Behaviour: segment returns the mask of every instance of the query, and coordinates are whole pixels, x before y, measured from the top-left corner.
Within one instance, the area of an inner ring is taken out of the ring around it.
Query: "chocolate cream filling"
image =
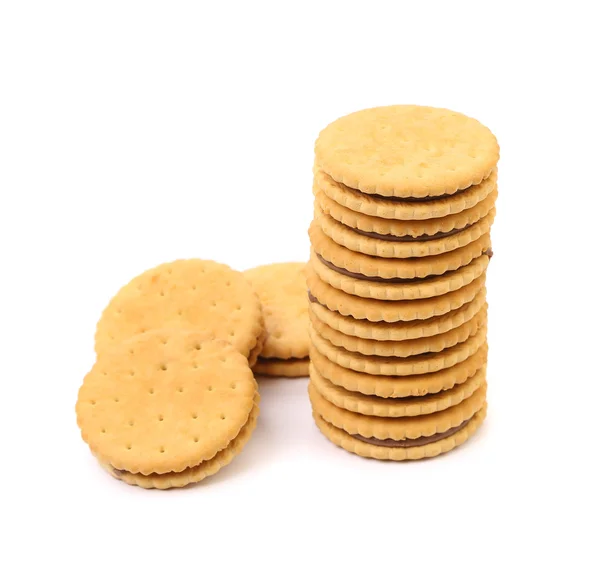
[[[258,356],[258,360],[261,364],[276,363],[280,364],[281,363],[290,363],[302,361],[308,361],[309,357],[308,356],[300,358],[296,357],[286,359],[274,358],[267,358]],[[309,298],[313,295],[309,295]]]
[[[316,254],[319,260],[330,269],[340,274],[359,280],[377,282],[398,284],[420,282],[425,281],[439,276],[441,275],[431,275],[420,278],[386,278],[374,276],[369,276],[359,273],[352,272],[337,266],[329,261],[325,260],[322,256],[317,253]],[[491,258],[493,254],[492,250],[488,249],[482,253]]]
[[[414,197],[402,197],[386,196],[378,194],[365,193],[355,188],[341,184],[342,187],[360,196],[388,202],[417,202],[417,203],[443,200],[445,199],[461,193],[469,189],[473,185],[457,191],[452,194],[444,194],[436,196],[429,196],[420,198]]]
[[[361,230],[357,228],[349,228],[355,233],[376,239],[393,242],[424,242],[437,240],[456,234],[460,233],[472,226],[469,225],[462,228],[456,228],[447,232],[439,232],[432,235],[425,234],[418,236],[397,236],[386,234],[381,234],[374,232],[369,232]]]
[[[417,438],[411,439],[396,440],[392,439],[380,439],[373,437],[367,437],[357,434],[348,434],[363,442],[378,446],[387,447],[403,447],[403,448],[424,446],[446,438],[456,433],[461,430],[470,422],[471,418],[444,432],[434,434],[430,436],[422,436]]]
[[[391,283],[409,283],[426,280],[437,276],[439,275],[431,275],[421,278],[412,278],[408,279],[402,278],[386,278],[374,276],[368,276],[361,273],[355,273],[337,266],[326,260],[320,255],[316,254],[320,261],[332,270],[340,274],[348,276],[355,279],[367,281]]]

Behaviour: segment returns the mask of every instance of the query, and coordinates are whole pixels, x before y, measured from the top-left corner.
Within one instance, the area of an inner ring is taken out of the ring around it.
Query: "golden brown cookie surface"
[[[275,358],[279,359],[302,358],[308,356],[308,336],[307,332],[308,316],[307,312],[305,263],[295,262],[291,263],[278,263],[261,266],[245,271],[244,275],[251,284],[261,301],[267,334],[267,339],[260,354],[261,358]]]
[[[78,424],[83,438],[98,459],[116,469],[141,474],[180,472],[211,459],[233,441],[247,421],[255,403],[256,383],[246,358],[224,340],[207,340],[203,333],[176,330],[157,330],[130,339],[100,353],[94,366],[86,376],[79,392],[76,408]]]
[[[224,265],[211,261],[196,259],[186,259],[160,265],[139,275],[119,290],[105,309],[98,323],[95,337],[97,353],[133,336],[161,328],[175,327],[193,331],[202,331],[215,338],[227,340],[246,357],[258,353],[255,349],[264,329],[264,325],[259,298],[242,274]]]
[[[473,118],[446,109],[411,105],[398,105],[365,109],[342,117],[331,123],[320,133],[315,145],[315,159],[319,166],[335,180],[365,192],[387,196],[420,198],[455,193],[487,178],[499,159],[499,149],[496,139],[489,129]]]

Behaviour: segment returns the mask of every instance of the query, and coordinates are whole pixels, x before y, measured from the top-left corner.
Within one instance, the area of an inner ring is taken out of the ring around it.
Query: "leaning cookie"
[[[259,297],[264,315],[267,338],[256,365],[253,367],[255,374],[286,377],[301,377],[308,376],[308,308],[305,263],[291,262],[260,266],[249,270],[243,273]]]
[[[172,329],[154,331],[139,335],[100,352],[96,362],[81,386],[76,406],[77,420],[82,437],[101,464],[113,476],[127,483],[147,488],[163,489],[182,486],[202,480],[230,462],[241,450],[250,437],[256,423],[259,399],[256,382],[246,358],[224,340],[212,340],[202,333]]]
[[[266,338],[260,300],[242,273],[233,270],[227,266],[210,260],[188,259],[162,264],[141,274],[120,289],[105,309],[97,325],[95,345],[97,354],[131,337],[157,329],[174,327],[192,331],[200,330],[212,337],[228,341],[249,360],[251,367],[255,362]]]

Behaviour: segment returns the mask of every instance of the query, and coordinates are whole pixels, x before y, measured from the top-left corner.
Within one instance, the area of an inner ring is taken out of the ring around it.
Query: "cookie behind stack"
[[[491,253],[490,230],[496,213],[498,144],[489,130],[475,120],[448,110],[415,106],[391,106],[360,111],[337,120],[322,131],[316,143],[314,176],[315,216],[309,231],[312,247],[307,276],[310,304],[311,367],[309,391],[316,423],[323,433],[337,445],[362,456],[396,460],[424,458],[444,453],[464,442],[481,425],[486,413],[487,315],[485,276]]]

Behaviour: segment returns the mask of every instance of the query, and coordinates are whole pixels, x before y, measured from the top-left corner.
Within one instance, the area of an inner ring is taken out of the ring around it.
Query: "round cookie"
[[[326,236],[347,249],[368,255],[387,258],[401,258],[424,257],[446,253],[467,245],[490,231],[495,215],[494,207],[485,217],[470,226],[454,230],[448,234],[428,236],[412,237],[401,237],[361,232],[342,224],[326,214],[319,214],[315,221]]]
[[[368,356],[348,351],[342,348],[335,346],[330,342],[322,337],[309,324],[309,333],[312,343],[317,351],[325,356],[334,363],[354,371],[377,375],[400,376],[415,375],[434,372],[450,367],[463,361],[475,353],[483,344],[486,340],[487,329],[486,325],[481,326],[476,333],[463,342],[439,352],[423,354],[404,358],[396,357]]]
[[[319,374],[315,367],[311,364],[310,371],[311,382],[322,397],[339,408],[353,412],[371,416],[384,417],[401,417],[422,415],[444,410],[461,402],[469,397],[485,383],[486,372],[485,368],[480,369],[470,378],[463,383],[439,393],[405,398],[380,398],[376,396],[368,396],[355,392],[349,391],[335,385]]]
[[[425,337],[447,332],[471,320],[480,310],[484,306],[486,298],[486,292],[485,287],[478,292],[473,300],[465,304],[459,308],[441,316],[432,317],[425,320],[401,321],[392,323],[384,322],[374,322],[364,319],[357,319],[350,316],[345,316],[336,311],[330,310],[317,302],[310,302],[310,312],[323,323],[337,331],[349,336],[353,336],[368,340],[391,341],[398,341]]]
[[[451,388],[464,382],[487,364],[487,346],[485,342],[475,353],[463,361],[449,368],[434,372],[421,375],[395,376],[372,375],[367,373],[358,372],[335,364],[313,346],[311,348],[311,363],[320,375],[339,387],[366,395],[377,396],[383,398],[401,398],[409,396],[420,396],[437,393]]]
[[[409,447],[391,447],[383,445],[374,445],[361,440],[334,426],[313,411],[313,416],[319,429],[331,442],[347,451],[363,457],[384,460],[402,461],[407,460],[416,460],[436,456],[447,452],[461,445],[474,434],[484,421],[487,409],[487,403],[482,408],[468,420],[465,426],[455,430],[450,430],[445,434],[437,436],[432,442],[425,445]]]
[[[93,452],[104,465],[117,471],[112,473],[117,476],[186,473],[177,477],[177,486],[182,486],[182,478],[200,480],[204,473],[195,473],[197,465],[210,461],[220,452],[231,447],[231,455],[240,450],[240,445],[232,443],[247,423],[258,399],[256,381],[245,357],[224,340],[207,340],[206,334],[175,329],[163,329],[136,336],[101,352],[80,388],[76,406],[77,420],[83,438]],[[219,461],[219,467],[226,461],[226,457]]]
[[[423,278],[433,275],[440,275],[466,265],[490,249],[491,245],[489,233],[484,234],[474,241],[465,246],[446,253],[424,257],[413,257],[404,259],[375,257],[356,252],[341,246],[325,235],[321,228],[316,223],[314,219],[309,229],[310,240],[316,254],[326,261],[331,268],[349,276],[379,282],[398,282],[394,279],[408,279]]]
[[[321,170],[317,168],[314,172],[314,182],[317,186],[312,190],[320,189],[330,198],[342,206],[362,214],[384,219],[412,221],[425,220],[444,217],[457,214],[475,206],[493,192],[497,187],[497,173],[495,169],[486,179],[481,182],[453,195],[427,200],[416,200],[396,199],[366,194],[335,181]]]
[[[161,328],[176,327],[188,330],[201,330],[214,338],[223,339],[229,342],[253,363],[256,359],[265,338],[263,317],[258,297],[242,274],[214,261],[195,259],[186,259],[163,264],[149,270],[136,277],[118,291],[105,309],[97,325],[95,340],[95,347],[98,354],[110,347],[133,336]]]
[[[407,300],[427,298],[444,294],[458,289],[470,283],[485,272],[490,260],[489,255],[483,254],[476,258],[466,265],[453,271],[449,271],[441,275],[431,276],[424,279],[404,279],[394,282],[388,282],[384,279],[376,281],[359,279],[355,273],[345,274],[340,269],[335,270],[311,249],[310,264],[316,275],[324,282],[335,288],[352,295],[380,300]]]
[[[261,266],[248,270],[244,274],[260,298],[268,337],[260,354],[261,358],[292,359],[302,359],[308,356],[308,337],[307,332],[308,318],[306,292],[306,276],[305,271],[306,263],[278,263]]]
[[[309,358],[307,349],[307,357],[300,359],[284,359],[286,360],[260,358],[253,368],[255,375],[260,376],[289,377],[307,377],[309,373]],[[306,327],[307,339],[308,341],[308,330]]]
[[[498,195],[497,189],[495,189],[479,203],[456,214],[424,220],[400,220],[381,218],[364,214],[343,206],[330,198],[313,183],[313,191],[315,198],[315,204],[319,211],[326,213],[339,222],[349,227],[367,233],[401,237],[410,236],[414,238],[425,235],[435,235],[449,232],[472,225],[487,215],[494,206]]]
[[[485,273],[467,285],[456,290],[443,295],[422,299],[391,301],[379,300],[360,297],[345,293],[330,286],[317,277],[309,264],[307,271],[307,282],[310,293],[309,300],[317,302],[331,310],[334,310],[345,316],[350,316],[356,319],[366,319],[373,322],[383,321],[390,322],[422,320],[436,316],[440,316],[459,308],[473,299],[485,285]]]
[[[486,393],[487,385],[484,383],[471,394],[459,403],[443,410],[416,416],[392,417],[383,417],[366,415],[342,409],[325,399],[318,391],[311,380],[309,387],[309,396],[314,412],[333,425],[351,435],[356,436],[367,442],[372,438],[376,440],[394,440],[398,442],[420,438],[430,438],[435,435],[449,431],[467,421],[483,407],[486,401]]]
[[[465,341],[481,327],[487,323],[487,306],[479,311],[473,318],[458,327],[446,332],[427,337],[397,341],[383,341],[359,338],[346,335],[331,328],[319,320],[315,315],[311,313],[311,323],[316,332],[335,346],[340,347],[348,351],[370,356],[395,357],[408,357],[425,353],[438,352]]]
[[[323,170],[337,181],[365,192],[387,196],[423,198],[454,193],[480,182],[489,176],[499,159],[499,147],[496,139],[489,129],[476,120],[448,109],[411,105],[397,105],[365,109],[339,118],[321,131],[315,145],[315,160]]]

